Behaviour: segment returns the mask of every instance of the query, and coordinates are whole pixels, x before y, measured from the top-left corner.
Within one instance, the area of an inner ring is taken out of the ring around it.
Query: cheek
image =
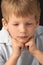
[[[35,28],[33,27],[32,27],[28,29],[28,31],[30,35],[34,35]]]
[[[10,28],[9,26],[8,31],[11,37],[15,38],[17,35],[17,30],[15,28],[11,27]]]

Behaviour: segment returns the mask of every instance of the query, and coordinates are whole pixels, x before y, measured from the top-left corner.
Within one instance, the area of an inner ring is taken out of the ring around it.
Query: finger
[[[18,46],[16,47],[22,48],[25,46],[17,40],[16,39],[12,39],[12,41],[13,45]]]
[[[22,43],[18,43],[17,46],[20,48],[24,48],[24,45]]]
[[[25,45],[25,47],[31,47],[34,43],[34,38],[33,37],[29,40],[31,41],[28,41]]]

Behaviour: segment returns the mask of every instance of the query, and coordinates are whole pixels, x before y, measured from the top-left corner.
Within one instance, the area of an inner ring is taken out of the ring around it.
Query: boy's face
[[[32,15],[30,15],[26,17],[17,17],[12,14],[13,15],[9,17],[9,19],[8,23],[4,23],[6,24],[5,28],[6,26],[9,33],[12,38],[17,40],[22,43],[26,43],[33,35],[34,37],[34,33],[36,26],[37,28],[38,22],[34,19],[36,18]]]

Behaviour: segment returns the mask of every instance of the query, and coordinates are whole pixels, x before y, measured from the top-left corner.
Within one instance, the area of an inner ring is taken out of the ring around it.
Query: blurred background
[[[43,27],[43,0],[39,0],[40,2],[41,12],[40,21],[40,25],[42,25]],[[0,31],[2,27],[1,19],[2,19],[1,7],[1,6],[0,6]],[[1,1],[1,0],[0,1],[0,5],[1,5]]]

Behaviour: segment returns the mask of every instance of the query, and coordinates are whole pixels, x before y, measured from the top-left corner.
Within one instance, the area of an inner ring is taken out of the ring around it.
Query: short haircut
[[[9,16],[10,15],[13,13],[15,14],[13,15],[20,17],[20,16],[25,17],[29,15],[30,14],[34,14],[38,20],[39,18],[40,20],[40,11],[41,13],[40,9],[40,5],[39,0],[2,0],[1,6],[2,14],[5,19],[7,19]]]

